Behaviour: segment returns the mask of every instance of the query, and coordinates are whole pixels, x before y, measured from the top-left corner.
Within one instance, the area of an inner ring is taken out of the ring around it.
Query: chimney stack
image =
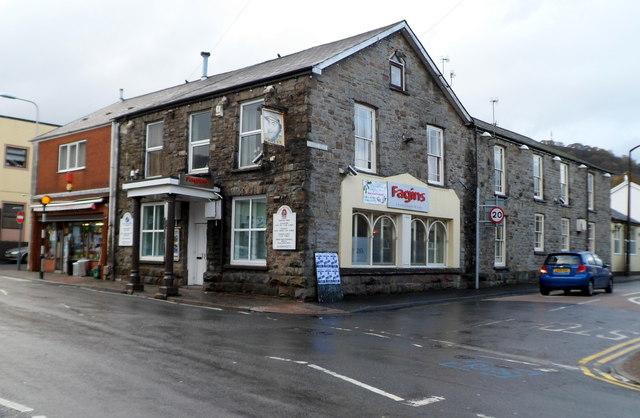
[[[205,51],[201,52],[201,56],[203,57],[203,62],[202,75],[201,80],[203,80],[207,79],[208,73],[208,59],[211,53],[207,52],[203,52]]]

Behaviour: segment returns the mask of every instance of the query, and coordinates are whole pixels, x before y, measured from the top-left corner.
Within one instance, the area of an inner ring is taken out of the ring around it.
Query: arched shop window
[[[446,266],[446,256],[447,234],[445,225],[440,221],[435,221],[430,224],[428,239],[428,264],[431,266]]]
[[[392,219],[387,216],[379,216],[375,222],[373,232],[373,255],[372,260],[374,265],[390,265],[395,264],[395,225]]]
[[[353,215],[352,238],[352,264],[357,265],[370,265],[370,232],[371,230],[368,218],[363,214],[357,213]]]
[[[365,214],[356,212],[353,216],[352,231],[352,265],[394,265],[396,260],[396,225],[391,217],[384,215]]]
[[[419,219],[413,219],[411,223],[411,265],[426,265],[427,261],[427,228],[424,222]]]

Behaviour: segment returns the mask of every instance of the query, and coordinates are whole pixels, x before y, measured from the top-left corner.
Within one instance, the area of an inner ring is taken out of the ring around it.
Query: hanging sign
[[[122,216],[120,220],[119,231],[119,239],[118,246],[132,246],[133,242],[133,216],[128,212]]]
[[[284,114],[270,109],[264,108],[262,110],[262,141],[268,143],[283,146],[285,145],[284,132]]]
[[[284,205],[278,209],[277,213],[273,215],[273,238],[272,247],[276,250],[296,250],[296,214],[292,212],[291,207]]]

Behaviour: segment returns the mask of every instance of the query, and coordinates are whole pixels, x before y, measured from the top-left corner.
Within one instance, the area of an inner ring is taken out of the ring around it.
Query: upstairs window
[[[587,176],[587,193],[588,209],[591,210],[595,210],[595,177],[593,173],[588,173]]]
[[[27,149],[17,147],[7,146],[5,150],[5,167],[22,168],[27,168]]]
[[[427,146],[428,166],[428,182],[440,185],[444,184],[443,177],[443,130],[432,126],[427,126],[428,148]]]
[[[58,171],[62,172],[83,169],[85,168],[86,148],[86,141],[80,141],[76,142],[65,144],[59,146],[59,166]]]
[[[238,168],[257,166],[254,160],[262,153],[263,149],[261,139],[261,109],[263,105],[263,100],[246,103],[241,106],[240,124],[239,155]]]
[[[163,126],[163,122],[158,122],[154,123],[147,124],[146,135],[145,169],[145,177],[154,177],[162,175],[162,161],[163,139],[164,134]]]
[[[564,163],[560,163],[560,197],[562,205],[569,205],[569,166]]]
[[[402,52],[396,52],[389,58],[390,70],[390,87],[398,89],[405,90],[405,64]]]
[[[190,115],[189,148],[189,172],[206,172],[208,169],[209,155],[209,148],[211,133],[211,112],[210,111]]]
[[[505,182],[505,149],[500,146],[494,146],[494,190],[496,194],[504,195],[506,191]]]
[[[355,125],[355,166],[359,169],[370,172],[375,172],[376,168],[375,160],[376,150],[375,115],[374,109],[360,104],[355,104],[355,113],[354,117]]]
[[[541,156],[537,155],[533,155],[533,184],[534,198],[539,199],[543,199],[543,160]]]

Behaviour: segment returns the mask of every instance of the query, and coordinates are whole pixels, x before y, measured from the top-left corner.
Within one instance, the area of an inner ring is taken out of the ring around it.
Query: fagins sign
[[[388,191],[388,201],[387,206],[390,208],[403,209],[424,212],[429,212],[429,198],[428,189],[420,187],[389,182],[387,183]]]

